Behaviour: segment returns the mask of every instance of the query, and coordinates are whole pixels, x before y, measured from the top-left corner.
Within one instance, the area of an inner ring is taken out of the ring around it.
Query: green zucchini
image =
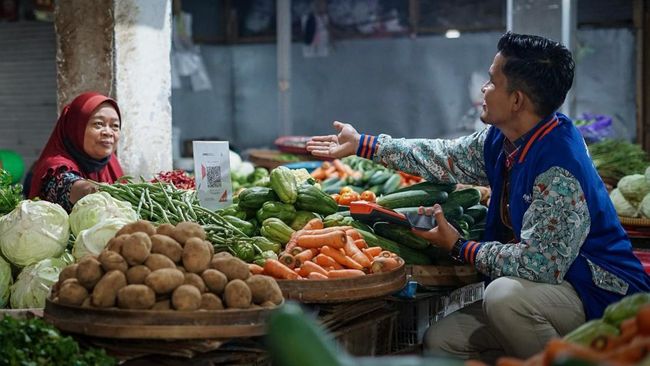
[[[422,182],[418,183],[405,187],[399,189],[395,192],[401,192],[413,190],[438,191],[443,191],[449,193],[454,192],[456,185],[455,183],[435,183],[427,181]]]
[[[481,199],[481,192],[476,188],[470,187],[454,191],[449,194],[447,202],[451,204],[455,204],[461,206],[465,209],[479,204]]]
[[[461,219],[468,223],[467,224],[470,228],[474,225],[475,221],[473,217],[472,216],[465,213],[464,212],[462,216],[461,214]]]
[[[377,198],[376,203],[380,206],[392,209],[402,207],[425,206],[430,206],[436,203],[444,203],[447,199],[448,194],[445,191],[429,192],[422,190],[409,190],[411,191],[398,192],[381,196]]]
[[[384,222],[378,222],[373,225],[373,229],[376,234],[394,241],[401,245],[402,244],[411,248],[419,250],[429,247],[430,243],[424,239],[415,235],[408,229],[404,227]]]
[[[475,205],[467,208],[464,213],[465,213],[473,217],[475,223],[477,223],[484,219],[487,215],[488,209],[487,207],[480,204],[479,205]]]
[[[401,175],[397,173],[394,173],[391,177],[386,180],[382,187],[382,193],[386,195],[395,192],[399,187],[401,183]]]

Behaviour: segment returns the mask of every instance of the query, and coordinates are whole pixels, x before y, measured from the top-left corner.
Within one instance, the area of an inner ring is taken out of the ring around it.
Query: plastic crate
[[[414,299],[394,299],[394,306],[399,313],[395,330],[395,338],[392,351],[394,353],[399,353],[405,350],[412,349],[413,347],[421,344],[424,333],[435,320],[437,314],[440,301],[446,292],[422,292],[416,294]]]
[[[333,333],[338,345],[352,355],[357,356],[367,356],[386,355],[391,353],[393,341],[393,337],[396,320],[398,314],[397,311],[386,312],[385,310],[373,312],[346,326]]]

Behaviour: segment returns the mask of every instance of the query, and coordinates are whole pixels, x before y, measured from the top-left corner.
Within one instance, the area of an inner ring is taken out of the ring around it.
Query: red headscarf
[[[124,174],[114,152],[106,161],[99,162],[95,160],[93,165],[99,170],[89,171],[83,168],[85,164],[80,163],[73,156],[78,156],[85,160],[93,159],[82,150],[87,123],[94,110],[102,103],[109,103],[115,108],[121,121],[121,115],[117,103],[112,99],[94,92],[87,92],[78,96],[69,104],[64,107],[49,140],[34,167],[29,196],[31,198],[38,196],[42,188],[43,180],[49,173],[58,171],[61,167],[80,173],[82,177],[94,181],[112,183]]]

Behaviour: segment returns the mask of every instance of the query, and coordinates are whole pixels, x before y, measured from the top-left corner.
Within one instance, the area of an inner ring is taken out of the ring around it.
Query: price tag
[[[229,145],[228,141],[193,141],[194,168],[197,194],[201,206],[213,210],[224,208],[232,204],[232,192],[230,172]]]

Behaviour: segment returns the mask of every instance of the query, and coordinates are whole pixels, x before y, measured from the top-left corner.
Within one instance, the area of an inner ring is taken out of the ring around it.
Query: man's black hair
[[[575,65],[570,51],[561,44],[539,36],[518,34],[507,31],[500,39],[497,46],[498,50],[505,59],[505,63],[502,71],[507,78],[509,91],[520,90],[530,98],[534,104],[536,113],[544,117],[559,109],[572,85]]]

